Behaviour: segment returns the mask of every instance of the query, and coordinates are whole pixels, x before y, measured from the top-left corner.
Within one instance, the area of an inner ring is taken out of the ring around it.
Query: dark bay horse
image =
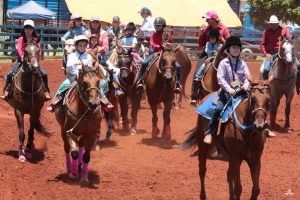
[[[16,70],[13,79],[13,86],[12,97],[8,98],[8,103],[14,108],[14,112],[16,117],[19,130],[19,152],[18,150],[19,157],[19,161],[24,162],[26,161],[26,157],[31,159],[31,155],[34,138],[34,128],[43,135],[47,136],[51,135],[45,128],[41,123],[40,118],[41,114],[41,110],[46,100],[45,95],[45,89],[40,73],[39,56],[40,50],[35,42],[30,42],[25,44],[24,51],[24,60],[21,64],[20,68]],[[25,138],[24,127],[24,114],[30,114],[30,127],[28,131],[28,139],[26,149],[24,149],[24,142]]]
[[[281,37],[281,45],[279,49],[278,55],[273,64],[269,74],[269,78],[271,91],[271,95],[270,118],[270,124],[273,128],[276,124],[276,120],[277,110],[281,99],[283,95],[286,97],[285,120],[285,128],[290,128],[290,119],[289,121],[290,109],[291,103],[293,98],[295,89],[297,76],[296,57],[294,53],[293,45],[291,40]]]
[[[211,58],[207,58],[205,61],[206,69],[200,82],[200,86],[199,88],[198,95],[197,95],[199,100],[203,99],[206,96],[210,93],[215,91],[219,90],[220,87],[217,80],[217,72],[218,66],[221,60],[226,57],[226,53],[224,51],[224,46],[222,46],[218,51],[214,60],[211,63]]]
[[[175,71],[176,53],[179,48],[179,45],[174,49],[168,46],[163,49],[160,53],[159,57],[149,64],[149,68],[146,74],[145,83],[146,81],[146,91],[148,99],[148,102],[151,108],[152,112],[152,138],[157,138],[159,131],[157,124],[158,119],[157,114],[157,103],[163,102],[164,106],[164,110],[163,114],[164,120],[164,125],[162,134],[164,139],[171,140],[170,113],[175,96],[174,92],[176,80]]]
[[[63,105],[57,108],[55,114],[57,120],[61,127],[61,134],[64,144],[64,148],[66,159],[67,172],[70,178],[76,178],[78,174],[78,168],[81,168],[81,181],[85,183],[88,182],[88,167],[90,160],[90,153],[96,141],[98,131],[100,128],[101,113],[100,104],[100,92],[98,88],[101,77],[99,73],[99,68],[93,69],[88,69],[86,66],[82,66],[82,70],[80,71],[77,79],[71,86],[67,93],[66,93]],[[77,150],[77,145],[79,146],[79,150]]]
[[[130,131],[131,135],[137,134],[136,133],[136,128],[138,111],[140,107],[140,102],[142,98],[142,94],[143,95],[141,90],[137,89],[136,85],[138,77],[138,68],[137,63],[133,62],[133,57],[132,57],[129,52],[127,55],[121,53],[118,57],[117,65],[120,69],[120,73],[119,78],[122,89],[124,92],[126,94],[120,97],[119,96],[119,100],[123,125],[123,129],[125,130],[129,130],[129,126],[128,113],[129,106],[128,103],[131,102],[131,129]]]
[[[266,119],[268,111],[270,99],[270,88],[267,82],[260,81],[262,82],[251,83],[250,93],[237,107],[233,114],[234,118],[227,121],[226,123],[222,124],[221,136],[214,136],[214,143],[222,145],[228,154],[229,158],[229,167],[227,173],[227,178],[229,189],[230,199],[234,199],[239,200],[242,192],[242,187],[240,177],[240,167],[243,160],[245,160],[249,166],[253,185],[252,191],[251,200],[256,200],[260,192],[259,181],[261,162],[261,158],[263,151],[266,138],[266,134],[264,130],[266,123]],[[193,129],[190,134],[182,145],[183,148],[190,148],[198,144],[199,173],[201,186],[200,199],[206,199],[205,186],[206,163],[209,152],[213,145],[208,145],[203,142],[204,134],[208,128],[208,120],[198,114],[198,118],[196,128]],[[204,98],[202,102],[210,96],[213,94],[211,94]]]

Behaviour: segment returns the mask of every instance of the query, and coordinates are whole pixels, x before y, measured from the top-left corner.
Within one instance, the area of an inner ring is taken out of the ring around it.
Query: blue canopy
[[[48,20],[55,19],[56,17],[56,13],[40,5],[34,1],[30,1],[26,3],[14,8],[7,10],[7,16],[8,18],[17,19],[43,19]]]

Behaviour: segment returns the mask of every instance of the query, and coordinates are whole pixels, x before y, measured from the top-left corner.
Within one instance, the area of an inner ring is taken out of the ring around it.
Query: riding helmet
[[[133,22],[129,22],[126,26],[126,30],[130,30],[135,31],[136,30],[136,26]]]
[[[79,41],[86,41],[87,44],[88,42],[88,38],[84,35],[79,35],[75,37],[74,40],[74,44],[77,45]]]
[[[217,29],[211,29],[209,32],[209,37],[216,37],[218,39],[220,36],[220,31]]]
[[[154,26],[160,25],[164,27],[166,26],[166,20],[165,19],[161,17],[157,17],[154,21]]]
[[[230,36],[225,42],[225,49],[228,50],[229,50],[229,47],[234,45],[238,45],[238,46],[242,47],[242,43],[239,37],[237,36]]]

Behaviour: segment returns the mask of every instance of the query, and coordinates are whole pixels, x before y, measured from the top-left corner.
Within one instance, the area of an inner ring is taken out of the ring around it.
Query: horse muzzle
[[[170,73],[165,73],[164,76],[163,76],[165,81],[168,82],[172,79],[172,74]]]
[[[89,99],[88,104],[91,109],[96,109],[100,104],[100,98],[99,97],[95,100],[90,100]]]

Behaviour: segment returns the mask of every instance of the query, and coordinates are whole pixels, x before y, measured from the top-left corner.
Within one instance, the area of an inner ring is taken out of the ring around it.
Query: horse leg
[[[25,151],[26,155],[27,160],[28,159],[31,159],[32,157],[32,149],[34,138],[34,124],[33,119],[30,115],[30,127],[28,131],[28,139]]]
[[[252,182],[253,183],[252,192],[250,200],[257,200],[258,195],[260,194],[259,179],[260,174],[261,164],[260,158],[251,158],[251,160],[247,161],[248,165],[250,169]]]
[[[240,200],[240,197],[242,192],[242,188],[240,176],[240,169],[241,161],[235,161],[231,160],[230,162],[229,160],[229,167],[232,175],[234,186],[234,192],[235,200]]]
[[[14,111],[16,119],[17,119],[17,122],[19,130],[19,153],[18,151],[19,159],[17,159],[21,162],[26,162],[26,159],[24,149],[24,142],[25,138],[24,127],[24,114],[20,111],[16,109]]]
[[[293,94],[291,94],[287,96],[286,94],[286,101],[285,116],[285,128],[290,128],[290,122],[289,118],[290,114],[290,110],[291,102],[293,98]]]
[[[276,95],[272,95],[270,105],[270,126],[273,127],[276,125],[276,118],[278,107],[279,106],[280,98],[276,97]]]
[[[170,140],[171,140],[171,136],[170,119],[170,114],[172,106],[172,102],[166,101],[164,101],[164,113],[163,111],[164,125],[162,135],[165,139]]]
[[[155,102],[154,104],[150,104],[150,105],[152,112],[152,137],[153,139],[157,138],[157,137],[159,133],[159,128],[157,126],[158,119],[157,112],[157,105]]]
[[[205,177],[207,169],[206,166],[207,158],[210,148],[211,147],[207,145],[202,142],[202,139],[199,145],[198,143],[198,153],[199,171],[199,175],[201,184],[200,193],[200,198],[201,200],[205,200],[206,199],[205,184]]]
[[[233,179],[233,175],[231,170],[230,163],[227,171],[227,180],[229,188],[229,190],[230,200],[234,200],[235,199],[234,194],[234,188]]]
[[[132,121],[131,126],[131,135],[135,135],[136,134],[136,130],[137,120],[138,111],[140,107],[141,93],[140,95],[137,91],[135,95],[134,93],[132,96],[132,102],[131,117]]]
[[[69,141],[66,134],[65,130],[62,127],[61,129],[61,134],[64,144],[64,148],[66,159],[66,163],[67,173],[69,176],[70,177],[72,170],[71,172],[72,163],[70,151],[70,146]]]
[[[91,141],[86,141],[85,147],[85,151],[83,155],[83,162],[81,170],[81,183],[85,184],[89,183],[88,176],[88,171],[90,159],[90,155],[91,149],[93,142],[93,140],[89,140]]]
[[[129,129],[128,114],[128,109],[127,98],[124,94],[123,96],[119,98],[119,101],[121,110],[121,114],[123,123],[122,122],[123,126],[123,129],[126,131],[130,130]]]

